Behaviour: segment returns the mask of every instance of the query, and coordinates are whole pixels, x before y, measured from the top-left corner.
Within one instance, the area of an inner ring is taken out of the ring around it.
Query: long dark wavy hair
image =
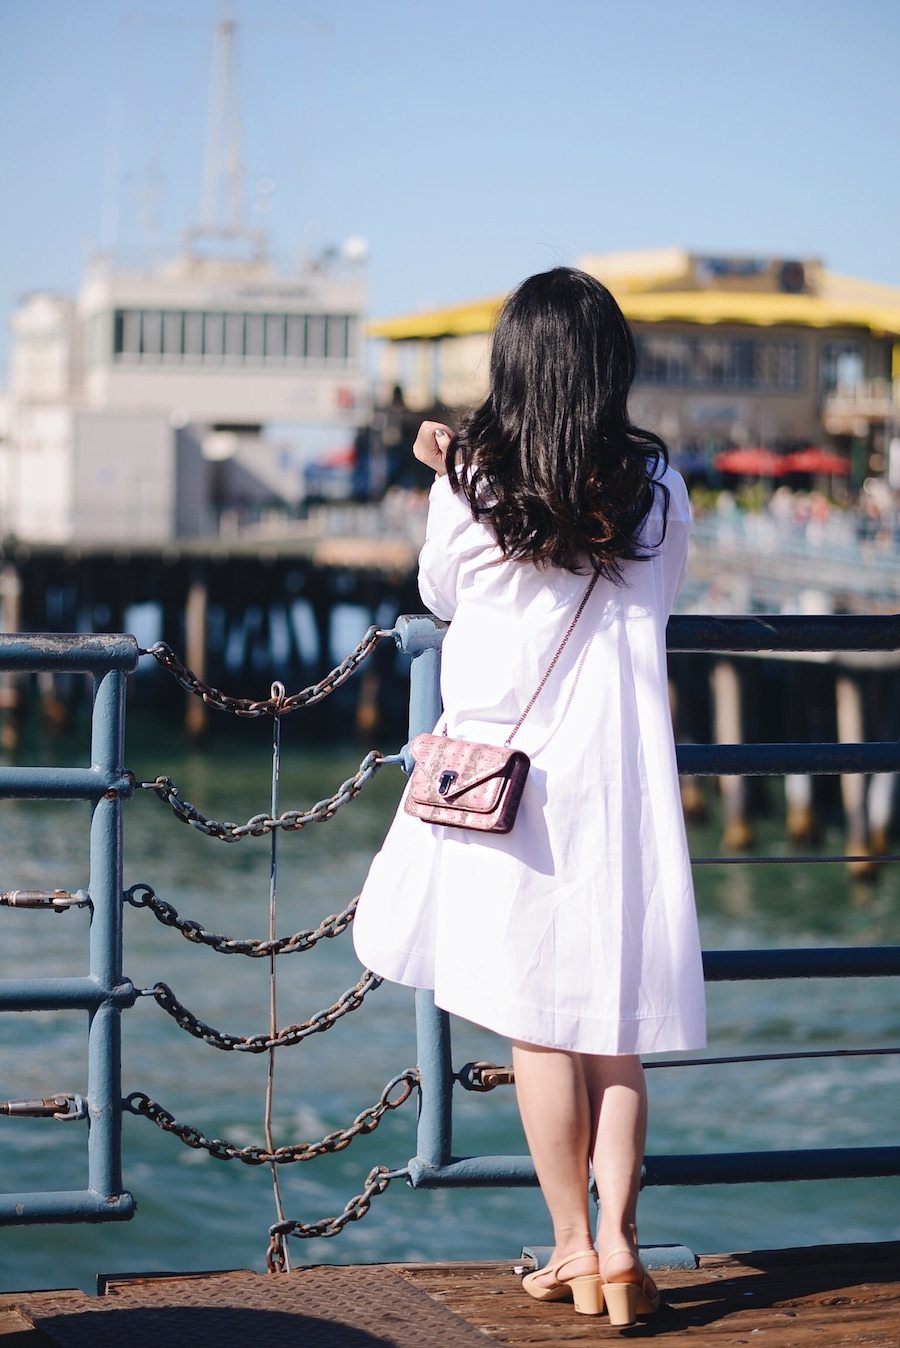
[[[622,562],[647,558],[665,535],[668,490],[657,480],[661,464],[668,464],[668,449],[659,437],[630,423],[626,402],[636,369],[636,351],[631,331],[613,296],[598,280],[578,270],[561,267],[528,278],[507,298],[494,333],[490,365],[490,391],[485,401],[464,419],[447,458],[452,489],[463,492],[473,513],[490,526],[505,557],[553,565],[575,572],[593,570],[617,582],[623,579]],[[639,537],[657,490],[662,493],[662,532],[652,543]]]

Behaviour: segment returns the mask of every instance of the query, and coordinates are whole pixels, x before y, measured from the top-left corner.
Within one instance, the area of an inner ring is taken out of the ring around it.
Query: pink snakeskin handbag
[[[430,823],[489,832],[508,833],[512,827],[521,798],[530,764],[528,756],[520,750],[451,738],[444,735],[419,734],[410,745],[415,763],[410,789],[405,802],[406,812]]]
[[[594,574],[563,639],[530,701],[502,746],[492,745],[448,737],[445,730],[442,735],[420,734],[411,741],[410,748],[415,764],[404,807],[407,813],[428,823],[471,830],[504,834],[512,829],[522,796],[530,764],[528,754],[511,747],[511,743],[548,680],[585,607],[598,577]]]

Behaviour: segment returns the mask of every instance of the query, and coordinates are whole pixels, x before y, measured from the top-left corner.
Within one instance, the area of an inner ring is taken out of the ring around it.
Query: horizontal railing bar
[[[900,613],[881,616],[857,615],[824,615],[820,616],[766,615],[726,616],[685,614],[671,616],[666,631],[668,653],[717,654],[769,654],[773,655],[845,653],[849,655],[865,652],[889,653],[900,650]],[[440,646],[447,627],[446,623],[427,614],[408,614],[399,616],[393,630],[400,649],[412,655]]]
[[[72,634],[68,635],[41,633],[0,633],[0,670],[75,672],[99,674],[109,670],[132,671],[137,667],[139,651],[138,643],[133,636],[125,634]]]
[[[811,1050],[744,1054],[697,1058],[663,1060],[642,1063],[645,1069],[660,1068],[684,1068],[688,1067],[805,1060],[832,1059],[852,1057],[900,1056],[900,1047],[879,1048]]]
[[[131,775],[107,771],[96,767],[84,768],[7,766],[0,768],[0,798],[35,799],[65,799],[96,800],[107,794],[128,798],[134,793],[134,781]]]
[[[8,979],[0,980],[0,1011],[94,1010],[105,1003],[112,1003],[122,1006],[132,1006],[137,998],[137,990],[128,978],[115,988],[104,988],[91,976],[80,977],[16,980]]]
[[[642,1064],[645,1070],[699,1067],[806,1060],[830,1060],[840,1058],[900,1056],[900,1047],[873,1047],[875,1048],[806,1050],[713,1056],[646,1061]],[[481,1062],[467,1064],[454,1074],[454,1079],[464,1090],[480,1093],[515,1084],[515,1073],[512,1066]]]
[[[728,866],[799,865],[817,865],[863,863],[867,865],[882,865],[900,862],[900,853],[875,853],[871,854],[827,854],[823,855],[811,854],[783,855],[770,854],[761,856],[736,855],[692,857],[691,864],[697,866],[723,865]]]
[[[732,652],[890,651],[900,648],[900,616],[832,615],[802,616],[787,615],[737,616],[674,615],[669,620],[667,631],[667,646],[670,653]]]
[[[534,1186],[537,1182],[533,1163],[529,1155],[485,1155],[460,1158],[454,1158],[446,1165],[435,1166],[415,1156],[408,1163],[409,1179],[412,1187],[427,1189],[447,1186],[478,1187],[508,1186],[513,1187]]]
[[[645,1187],[864,1178],[900,1175],[900,1146],[863,1148],[797,1149],[749,1152],[646,1156],[642,1172],[642,1183]],[[532,1186],[538,1183],[531,1159],[528,1155],[498,1155],[454,1158],[446,1165],[434,1166],[415,1156],[409,1163],[409,1177],[412,1188],[463,1187]]]
[[[870,1178],[900,1175],[900,1146],[786,1150],[779,1151],[651,1156],[645,1158],[642,1178],[644,1186],[693,1185],[774,1182],[808,1180]]]
[[[704,978],[709,982],[801,978],[829,978],[894,976],[900,974],[900,946],[868,946],[864,947],[842,947],[703,951]]]
[[[678,769],[683,775],[767,775],[810,774],[818,775],[869,772],[889,772],[900,770],[900,741],[873,742],[863,743],[805,743],[680,744],[676,746]]]
[[[92,1189],[83,1190],[0,1194],[0,1225],[23,1225],[47,1222],[73,1222],[108,1220],[128,1220],[135,1211],[135,1200],[129,1192],[106,1196]]]

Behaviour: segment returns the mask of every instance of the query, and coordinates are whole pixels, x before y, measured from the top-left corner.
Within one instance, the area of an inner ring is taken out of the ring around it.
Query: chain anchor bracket
[[[28,909],[48,909],[58,912],[63,912],[72,907],[86,907],[90,905],[89,895],[84,890],[70,891],[61,889],[49,890],[18,889],[0,892],[0,906]]]
[[[464,1089],[475,1092],[488,1092],[500,1086],[514,1084],[515,1078],[512,1066],[500,1066],[487,1061],[467,1062],[457,1074],[457,1079]]]
[[[48,1097],[32,1099],[10,1100],[0,1103],[0,1115],[22,1118],[50,1118],[62,1122],[69,1122],[86,1118],[88,1113],[86,1101],[81,1095],[70,1093],[61,1093]]]

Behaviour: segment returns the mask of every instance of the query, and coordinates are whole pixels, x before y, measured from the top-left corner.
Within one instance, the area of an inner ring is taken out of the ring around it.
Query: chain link
[[[134,1093],[123,1103],[134,1113],[144,1115],[191,1147],[206,1149],[215,1159],[238,1159],[249,1165],[298,1161],[345,1148],[356,1136],[372,1131],[386,1112],[403,1104],[418,1083],[418,1073],[410,1069],[389,1082],[376,1105],[360,1112],[348,1128],[335,1131],[316,1143],[301,1143],[272,1150],[256,1146],[237,1147],[224,1139],[208,1139],[194,1126],[181,1123],[143,1093]],[[373,626],[345,660],[317,683],[289,696],[274,685],[270,698],[258,700],[229,696],[198,678],[162,641],[146,651],[186,690],[213,708],[242,717],[283,716],[305,706],[315,705],[347,681],[383,637],[392,635]],[[325,822],[363,789],[388,759],[374,750],[333,796],[304,811],[287,811],[278,816],[259,814],[242,825],[209,819],[181,796],[170,778],[162,776],[136,785],[155,794],[170,805],[176,816],[201,832],[227,842],[273,833],[276,829],[298,831],[310,823]],[[383,981],[366,969],[359,981],[332,1005],[299,1025],[292,1025],[270,1036],[239,1037],[223,1033],[205,1024],[180,1003],[166,984],[158,982],[151,991],[159,1005],[187,1032],[221,1049],[258,1053],[301,1042],[306,1036],[329,1029],[338,1019],[359,1007],[365,996]],[[135,885],[124,895],[135,907],[148,907],[163,924],[176,927],[187,940],[211,946],[220,953],[237,953],[258,957],[310,949],[321,939],[340,935],[353,920],[356,898],[340,913],[327,916],[315,929],[268,941],[238,940],[206,931],[199,923],[181,918],[173,906],[158,898],[149,885]],[[367,1212],[374,1196],[384,1191],[397,1173],[377,1166],[368,1175],[363,1192],[350,1200],[339,1216],[316,1223],[280,1221],[271,1227],[266,1266],[271,1273],[287,1271],[285,1236],[334,1235]],[[400,1084],[403,1090],[395,1099],[390,1094]]]
[[[273,940],[241,939],[210,932],[197,921],[181,917],[172,904],[159,898],[150,884],[140,883],[132,886],[125,892],[125,900],[135,907],[150,910],[161,924],[178,929],[188,941],[208,946],[219,953],[237,954],[255,958],[309,951],[322,939],[331,939],[340,935],[351,925],[358,902],[358,895],[339,913],[327,915],[315,929],[304,930]]]
[[[401,761],[399,756],[386,756],[376,749],[365,756],[354,776],[344,781],[332,797],[318,802],[306,811],[289,810],[276,817],[265,814],[255,815],[242,825],[227,821],[222,822],[210,819],[181,797],[172,779],[166,776],[158,776],[155,780],[135,783],[136,789],[153,791],[164,802],[170,805],[176,817],[203,833],[225,842],[236,842],[248,836],[264,836],[277,829],[288,831],[299,831],[311,823],[319,823],[329,821],[341,807],[354,799],[383,766]]]
[[[284,1236],[293,1236],[303,1239],[337,1236],[348,1222],[361,1219],[369,1210],[373,1198],[385,1192],[392,1180],[407,1175],[406,1171],[393,1171],[383,1166],[376,1166],[368,1173],[363,1191],[351,1198],[338,1216],[314,1222],[305,1223],[294,1220],[277,1223],[270,1227],[270,1243],[267,1258],[267,1265],[272,1273],[280,1270],[278,1262],[279,1252],[283,1252]]]
[[[247,1165],[254,1166],[270,1163],[284,1164],[307,1161],[322,1155],[343,1151],[357,1136],[367,1135],[375,1130],[386,1113],[403,1106],[420,1082],[417,1069],[407,1069],[388,1082],[376,1103],[360,1112],[347,1127],[333,1131],[317,1142],[289,1144],[272,1150],[253,1144],[240,1146],[225,1139],[209,1139],[195,1126],[181,1122],[159,1104],[142,1092],[133,1092],[123,1102],[123,1107],[135,1115],[147,1118],[162,1130],[172,1134],[190,1148],[206,1150],[214,1159],[225,1161],[238,1160]]]
[[[263,715],[284,716],[302,707],[315,705],[347,681],[372,651],[381,639],[394,634],[372,625],[352,652],[320,681],[294,694],[269,697],[257,700],[231,696],[204,682],[177,657],[166,642],[158,642],[148,649],[142,649],[140,654],[153,656],[162,668],[166,669],[187,692],[199,697],[210,707],[242,717],[256,717]]]
[[[327,1031],[342,1017],[359,1008],[366,996],[380,986],[383,979],[366,969],[357,983],[345,992],[330,1006],[316,1013],[305,1022],[286,1027],[274,1035],[235,1036],[218,1030],[201,1021],[177,999],[169,986],[163,982],[157,982],[147,994],[153,996],[160,1007],[170,1015],[182,1029],[197,1038],[221,1050],[254,1053],[267,1052],[270,1048],[294,1046],[313,1034]]]

